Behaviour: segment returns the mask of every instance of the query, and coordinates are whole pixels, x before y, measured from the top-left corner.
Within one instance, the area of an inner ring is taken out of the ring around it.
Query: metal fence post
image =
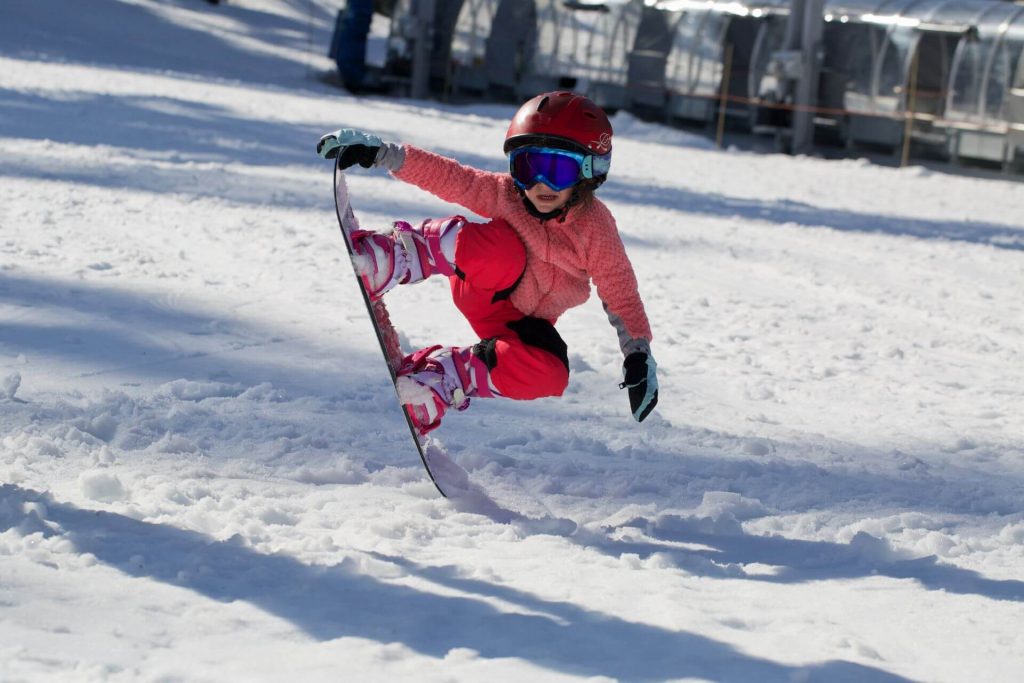
[[[417,19],[417,30],[413,53],[411,69],[411,82],[410,93],[413,98],[420,99],[425,99],[429,96],[430,66],[434,34],[435,0],[416,0],[415,15]]]
[[[805,154],[813,151],[814,141],[814,109],[817,105],[818,85],[821,62],[820,51],[824,28],[823,9],[825,0],[793,0],[791,11],[802,10],[797,20],[799,26],[801,61],[801,72],[794,91],[794,100],[795,110],[792,117],[792,143],[791,150],[793,154]]]

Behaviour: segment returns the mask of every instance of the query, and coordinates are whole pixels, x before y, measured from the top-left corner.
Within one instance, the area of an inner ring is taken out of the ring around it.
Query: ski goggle
[[[540,181],[557,192],[570,188],[582,179],[590,178],[607,173],[610,166],[610,154],[597,156],[560,149],[544,147],[522,147],[509,152],[509,172],[517,186],[526,191]]]

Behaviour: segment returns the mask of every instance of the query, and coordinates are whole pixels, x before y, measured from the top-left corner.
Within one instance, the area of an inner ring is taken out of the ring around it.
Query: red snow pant
[[[482,340],[472,351],[487,364],[492,384],[503,397],[523,400],[562,395],[568,384],[569,371],[566,345],[556,330],[552,321],[524,315],[508,300],[525,271],[526,261],[525,248],[514,230],[501,218],[485,224],[466,223],[456,237],[455,274],[449,277],[454,303]]]

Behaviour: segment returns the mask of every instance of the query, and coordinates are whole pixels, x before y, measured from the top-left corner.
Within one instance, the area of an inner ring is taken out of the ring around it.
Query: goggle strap
[[[594,157],[591,155],[586,155],[581,165],[581,174],[583,178],[589,179],[593,178],[593,161]]]

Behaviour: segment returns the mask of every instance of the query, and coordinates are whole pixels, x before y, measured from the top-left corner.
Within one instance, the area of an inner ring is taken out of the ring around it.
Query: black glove
[[[631,410],[634,417],[638,422],[642,422],[658,403],[658,384],[656,374],[657,365],[652,355],[641,351],[635,351],[626,356],[623,365],[624,380],[619,387],[628,389]]]
[[[326,159],[333,159],[340,156],[339,167],[343,169],[349,168],[357,163],[364,168],[369,168],[374,165],[382,143],[381,139],[374,135],[351,129],[342,129],[323,136],[317,144],[317,154]]]

